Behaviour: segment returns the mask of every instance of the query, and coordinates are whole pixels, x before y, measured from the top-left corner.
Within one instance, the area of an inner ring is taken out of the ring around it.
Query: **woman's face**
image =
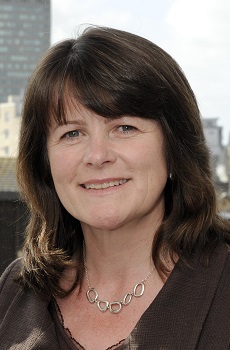
[[[163,134],[160,126],[156,121],[130,116],[114,119],[107,119],[97,115],[80,105],[79,108],[70,108],[67,113],[67,124],[61,125],[54,124],[50,127],[47,145],[52,175],[57,193],[63,205],[70,214],[86,225],[102,229],[115,229],[130,223],[134,223],[149,218],[158,223],[164,212],[164,197],[163,193],[167,178],[167,169],[165,155]]]

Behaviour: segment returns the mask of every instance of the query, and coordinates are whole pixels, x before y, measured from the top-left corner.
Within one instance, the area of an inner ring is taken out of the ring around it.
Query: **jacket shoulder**
[[[15,293],[20,287],[18,283],[15,280],[19,273],[21,269],[22,265],[22,257],[18,259],[14,260],[6,269],[3,273],[0,278],[0,300],[2,301],[4,298],[5,294],[8,300],[10,299],[10,295]],[[1,306],[1,302],[0,303]]]
[[[8,349],[16,350],[33,349],[45,349],[56,350],[58,347],[56,336],[55,329],[49,309],[49,303],[42,300],[34,293],[32,289],[24,290],[15,280],[18,276],[23,265],[23,259],[18,259],[11,263],[2,275],[0,279],[0,329],[1,349],[5,350]]]

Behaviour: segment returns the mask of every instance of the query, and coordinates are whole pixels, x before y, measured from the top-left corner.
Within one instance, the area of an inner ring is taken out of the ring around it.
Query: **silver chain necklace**
[[[88,287],[88,289],[86,293],[87,298],[90,303],[96,303],[96,304],[98,308],[101,312],[104,312],[108,310],[112,313],[114,314],[119,313],[122,309],[123,306],[127,306],[131,301],[133,297],[139,298],[140,297],[144,294],[145,288],[145,284],[148,279],[151,275],[154,270],[153,268],[150,273],[140,282],[134,285],[133,290],[132,292],[128,292],[126,293],[121,301],[114,301],[110,302],[106,300],[101,300],[98,293],[96,289],[92,287],[91,286],[89,278],[88,271],[86,263],[85,250],[85,246],[83,243],[83,258],[85,271]]]

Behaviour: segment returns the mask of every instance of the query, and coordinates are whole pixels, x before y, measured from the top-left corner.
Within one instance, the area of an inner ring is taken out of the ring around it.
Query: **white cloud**
[[[229,69],[230,56],[230,0],[224,0],[220,1],[216,0],[174,0],[167,17],[167,21],[172,30],[171,47],[171,52],[181,65],[185,72],[197,96],[202,115],[206,117],[219,117],[219,124],[224,124],[224,140],[226,144],[230,127],[230,91],[229,87],[230,75],[230,67]]]
[[[93,24],[105,26],[105,25],[110,26],[122,28],[126,26],[130,22],[132,14],[128,9],[122,9],[122,11],[119,7],[114,7],[109,4],[104,0],[88,0],[76,2],[75,0],[65,0],[64,2],[61,0],[54,0],[52,6],[52,11],[53,15],[52,22],[52,38],[51,40],[53,43],[68,37],[75,37],[78,31],[79,27],[85,24]]]
[[[52,43],[63,39],[64,38],[75,36],[76,29],[80,25],[85,23],[114,27],[121,29],[130,31],[135,33],[160,42],[162,35],[167,28],[164,22],[164,15],[167,11],[168,5],[173,0],[165,0],[161,2],[157,0],[101,0],[87,0],[83,1],[69,0],[52,0]]]

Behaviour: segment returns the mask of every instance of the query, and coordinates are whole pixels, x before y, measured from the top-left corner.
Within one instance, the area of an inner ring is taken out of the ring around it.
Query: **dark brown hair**
[[[163,275],[168,272],[161,252],[169,252],[172,258],[174,253],[187,263],[193,254],[199,252],[201,259],[207,263],[214,248],[220,240],[230,243],[230,230],[228,224],[217,215],[215,191],[212,183],[208,150],[206,146],[198,107],[193,91],[177,63],[163,50],[148,40],[123,31],[107,28],[89,27],[76,39],[65,40],[51,47],[39,63],[29,82],[25,98],[22,122],[18,162],[18,179],[22,195],[30,210],[30,220],[26,233],[24,263],[21,278],[22,285],[31,287],[42,295],[47,297],[68,295],[59,287],[59,279],[64,269],[73,263],[74,253],[78,271],[73,289],[82,279],[83,271],[82,252],[83,234],[79,222],[68,213],[62,205],[55,191],[50,169],[46,146],[51,114],[58,123],[65,122],[65,111],[67,95],[92,111],[104,117],[118,117],[126,114],[156,120],[161,124],[165,138],[168,168],[173,175],[173,180],[168,180],[165,190],[165,212],[164,219],[154,238],[152,256],[158,270]]]

